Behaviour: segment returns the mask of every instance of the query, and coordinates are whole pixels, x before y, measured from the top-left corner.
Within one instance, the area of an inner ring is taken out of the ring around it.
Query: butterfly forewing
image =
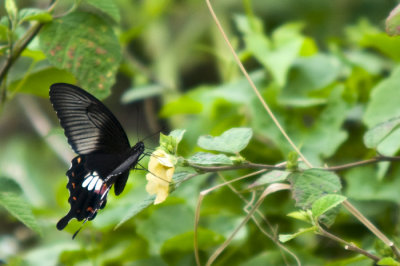
[[[130,147],[128,139],[121,125],[112,113],[98,100],[80,88],[69,84],[58,83],[52,85],[50,89],[50,99],[59,119],[69,143],[74,151],[79,154],[89,154],[94,152],[113,153],[120,153],[127,152]]]

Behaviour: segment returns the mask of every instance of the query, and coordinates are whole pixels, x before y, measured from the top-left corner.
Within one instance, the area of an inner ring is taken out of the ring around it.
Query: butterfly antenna
[[[136,125],[137,123],[136,127],[137,135],[136,133],[137,142],[141,141],[139,139],[139,119],[136,119]],[[138,113],[138,118],[141,117],[141,109],[138,108],[138,105],[135,105],[136,111],[137,115]]]
[[[87,222],[88,219],[86,218],[79,229],[73,234],[72,239],[74,239],[81,230],[86,222]]]
[[[136,168],[136,167],[133,169],[138,170],[143,170],[151,174],[161,180],[168,183],[172,183],[171,182],[164,179],[156,175],[150,171],[146,168],[144,167],[139,163],[136,163],[142,168]]]
[[[141,140],[139,141],[143,141],[142,142],[160,133],[161,133],[162,129],[161,129],[156,132],[148,136]]]

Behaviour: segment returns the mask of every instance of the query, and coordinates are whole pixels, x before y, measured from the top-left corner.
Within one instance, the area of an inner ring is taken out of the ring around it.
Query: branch
[[[276,170],[286,170],[286,166],[280,166],[270,165],[260,164],[248,162],[243,164],[228,166],[203,166],[195,164],[190,164],[188,165],[198,170],[206,172],[212,172],[225,171],[243,169],[255,169]]]
[[[15,43],[15,45],[10,44],[13,48],[8,57],[6,61],[0,69],[0,84],[2,84],[0,94],[0,104],[4,103],[6,96],[6,86],[3,82],[9,70],[14,63],[19,57],[23,51],[29,44],[38,33],[44,24],[37,22],[27,30],[25,34]],[[49,12],[53,10],[58,0],[52,0],[48,9]]]
[[[380,258],[368,252],[367,251],[356,246],[352,243],[350,243],[326,231],[322,228],[319,225],[319,229],[318,233],[323,236],[340,243],[344,244],[346,250],[350,250],[361,254],[377,262],[381,259]]]
[[[256,163],[246,162],[247,163],[237,165],[227,166],[203,166],[195,164],[190,164],[188,165],[200,171],[209,172],[213,172],[234,170],[243,169],[256,169],[275,170],[279,170],[284,171],[288,169],[284,166],[274,165],[260,164]],[[400,156],[395,156],[391,157],[387,156],[380,156],[369,159],[355,162],[346,164],[329,167],[321,168],[313,168],[328,171],[340,171],[349,169],[370,164],[389,161],[390,162],[400,161]]]

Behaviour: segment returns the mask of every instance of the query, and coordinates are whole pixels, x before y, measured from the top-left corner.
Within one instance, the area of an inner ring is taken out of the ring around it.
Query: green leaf
[[[250,188],[257,187],[267,185],[265,184],[269,184],[279,182],[286,180],[290,172],[278,170],[274,170],[264,174],[260,177],[253,183],[248,187]]]
[[[399,262],[390,257],[386,257],[381,259],[377,262],[377,265],[394,266],[399,266],[400,264]]]
[[[120,21],[120,13],[118,7],[115,2],[114,0],[85,0],[86,3],[98,9],[112,18],[115,22],[119,23]]]
[[[281,104],[299,107],[305,107],[319,105],[326,102],[326,97],[317,96],[312,96],[312,93],[323,89],[334,82],[341,72],[342,67],[337,58],[322,54],[318,54],[313,56],[297,59],[290,70],[287,83],[279,96],[279,101]]]
[[[9,85],[8,90],[11,92],[27,93],[43,97],[48,99],[50,85],[57,82],[74,83],[75,79],[71,74],[64,70],[60,70],[56,68],[47,68],[31,74],[21,84],[22,78],[21,80],[17,80],[13,82]]]
[[[122,220],[115,226],[114,230],[118,228],[127,221],[133,217],[144,209],[151,205],[154,201],[155,199],[155,195],[149,195],[141,202],[137,203],[133,203],[132,207],[127,210],[126,209],[126,214]]]
[[[3,24],[4,23],[0,23],[0,41],[2,42],[6,42],[8,37],[9,32],[9,28],[8,26]],[[2,49],[0,49],[0,54],[2,53]],[[5,16],[4,18],[6,18]],[[2,22],[1,20],[0,22]]]
[[[314,226],[307,228],[303,228],[299,229],[299,231],[293,234],[279,234],[279,241],[283,243],[287,242],[301,235],[309,232],[313,232],[317,230],[317,227],[315,226]]]
[[[186,205],[180,204],[173,205],[165,206],[159,208],[148,217],[145,219],[137,221],[137,233],[146,239],[150,239],[149,244],[149,252],[153,254],[158,253],[165,242],[177,235],[193,231],[194,217],[194,211]]]
[[[58,68],[64,69],[72,73],[77,79],[79,84],[85,89],[100,99],[107,97],[110,93],[110,87],[114,84],[116,72],[117,72],[121,58],[121,48],[118,40],[113,31],[112,27],[96,16],[88,13],[79,12],[75,12],[58,19],[54,20],[44,26],[40,33],[40,47],[45,53],[50,63]]]
[[[185,95],[173,101],[168,103],[163,106],[160,112],[160,116],[163,118],[167,118],[180,114],[196,114],[201,113],[203,109],[203,105],[199,102],[188,96]]]
[[[46,59],[46,56],[42,51],[38,50],[31,50],[27,48],[22,51],[21,56],[26,57],[32,58],[34,61],[38,62]]]
[[[21,23],[27,21],[37,21],[42,23],[46,23],[52,21],[53,18],[49,12],[49,11],[39,9],[35,8],[26,8],[19,11],[19,23]]]
[[[169,135],[165,135],[161,133],[160,134],[160,147],[165,151],[170,154],[176,155],[175,154],[177,153],[178,145],[182,137],[183,137],[184,131],[179,130],[175,133],[172,133],[175,131],[172,131]]]
[[[251,138],[253,133],[251,128],[232,128],[222,133],[221,136],[214,137],[210,136],[201,136],[198,140],[197,144],[203,149],[223,152],[230,153],[237,153],[244,149],[248,144]]]
[[[187,161],[192,164],[205,165],[233,165],[233,162],[224,154],[214,154],[202,152],[198,152],[189,158]]]
[[[400,117],[396,117],[396,118],[391,119],[382,123],[380,123],[376,125],[369,130],[368,130],[364,136],[364,142],[367,148],[375,148],[387,137],[396,129],[399,127],[400,123]]]
[[[298,211],[292,212],[286,215],[295,219],[303,221],[311,224],[313,222],[311,217],[311,213],[308,209],[308,211],[303,211],[302,210]]]
[[[327,105],[313,124],[311,130],[307,132],[302,143],[302,152],[312,163],[320,165],[321,163],[321,158],[328,158],[333,155],[342,143],[347,139],[348,135],[347,131],[342,127],[347,117],[347,112],[350,106],[346,103],[342,97],[344,87],[340,85],[332,89],[332,91],[328,99]]]
[[[42,234],[41,228],[39,227],[38,223],[33,214],[31,207],[27,201],[23,197],[21,189],[17,183],[13,180],[5,177],[0,177],[0,204],[4,207],[16,218],[23,223],[28,227],[37,233]]]
[[[395,36],[400,35],[399,27],[400,25],[400,5],[399,3],[390,13],[390,14],[386,20],[386,32],[391,36]]]
[[[171,131],[169,135],[170,136],[174,138],[175,138],[177,146],[179,144],[182,139],[184,134],[186,131],[186,129],[174,129],[176,130]]]
[[[326,195],[318,199],[313,203],[312,208],[312,214],[314,218],[318,218],[319,216],[323,214],[340,204],[347,199],[346,198],[346,197],[341,195],[335,194],[329,194],[331,195]]]
[[[393,176],[379,180],[377,174],[377,169],[372,166],[363,166],[365,167],[355,168],[350,170],[345,173],[346,185],[347,183],[345,194],[350,198],[355,200],[366,201],[384,201],[393,202],[400,205],[400,194],[398,193],[398,189],[400,186],[400,178],[396,177],[400,175],[400,170],[398,169],[394,170]]]
[[[329,194],[334,194],[339,193],[341,189],[341,185],[339,177],[335,173],[327,171],[316,169],[310,169],[300,172],[292,173],[288,178],[291,184],[292,189],[293,197],[296,201],[296,205],[304,209],[310,209],[313,203],[324,195]]]
[[[17,19],[18,14],[18,10],[14,0],[6,0],[5,3],[5,8],[9,17],[13,24],[15,24]]]
[[[291,65],[297,57],[304,41],[304,37],[300,35],[300,31],[303,27],[303,25],[298,23],[288,24],[282,26],[274,31],[270,40],[264,35],[261,21],[253,16],[248,18],[244,16],[236,16],[235,19],[239,29],[244,35],[244,42],[245,40],[247,50],[251,52],[257,60],[269,70],[279,86],[284,86],[287,80],[287,75]]]
[[[363,119],[364,123],[370,128],[371,128],[380,123],[386,122],[395,117],[400,117],[400,105],[398,104],[400,101],[400,91],[396,89],[400,81],[400,66],[393,70],[390,76],[375,86],[371,94]],[[400,128],[395,129],[378,144],[377,149],[379,153],[389,156],[393,155],[400,149]]]
[[[182,234],[177,235],[164,242],[161,251],[162,254],[174,252],[184,252],[193,251],[194,231],[190,231]],[[225,240],[223,236],[211,230],[199,227],[198,230],[198,245],[199,249],[206,249],[211,248],[221,243]]]
[[[121,101],[124,103],[129,103],[149,98],[160,95],[164,90],[162,86],[154,84],[150,85],[149,85],[137,87],[132,88],[126,91],[122,96]]]
[[[397,89],[398,84],[400,84],[400,67],[398,67],[393,70],[391,74],[388,78],[384,79],[374,87],[372,92],[364,115],[363,120],[369,128],[386,121],[394,117],[400,117],[400,90]]]

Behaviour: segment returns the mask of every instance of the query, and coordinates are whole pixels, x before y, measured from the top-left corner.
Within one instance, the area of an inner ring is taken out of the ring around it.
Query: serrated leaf
[[[31,207],[27,201],[23,197],[22,192],[20,187],[14,180],[4,177],[0,177],[0,204],[5,208],[16,218],[34,231],[40,234],[42,233],[41,229],[39,226],[37,221],[34,216],[32,212]]]
[[[50,85],[57,82],[74,83],[75,79],[71,74],[64,70],[57,69],[52,67],[50,67],[31,74],[24,81],[21,86],[21,80],[17,80],[11,83],[8,87],[9,92],[27,93],[35,95],[46,98],[48,98]]]
[[[318,199],[313,203],[312,208],[312,214],[314,218],[318,218],[319,216],[323,214],[340,204],[347,199],[346,198],[346,197],[341,195],[335,194],[329,194],[331,195],[326,195]]]
[[[384,122],[378,124],[368,130],[364,136],[364,144],[369,148],[375,148],[388,136],[396,129],[399,127],[400,123],[400,117],[396,117]]]
[[[293,197],[296,201],[296,206],[300,207],[304,209],[310,209],[313,203],[324,195],[328,194],[332,194],[339,193],[341,189],[341,183],[339,177],[335,173],[318,169],[311,169],[300,172],[292,173],[288,178],[291,184]]]
[[[314,226],[307,228],[303,228],[299,229],[299,231],[293,234],[280,234],[279,237],[279,241],[283,243],[287,242],[305,233],[311,232],[317,230],[317,227],[315,226]]]
[[[394,266],[400,266],[400,263],[392,258],[390,257],[386,257],[381,259],[377,262],[377,265]]]
[[[143,201],[138,203],[134,203],[132,207],[130,209],[126,210],[126,214],[122,220],[115,226],[114,230],[118,228],[124,223],[133,217],[141,211],[151,205],[154,201],[156,196],[154,195],[148,195]]]
[[[248,144],[251,138],[253,133],[251,128],[231,128],[223,133],[219,136],[215,137],[209,136],[201,136],[198,140],[197,145],[204,149],[223,152],[232,153],[237,153],[244,149]]]
[[[85,2],[94,7],[98,9],[109,16],[115,21],[118,23],[120,22],[120,12],[117,5],[116,5],[114,0],[85,0]]]
[[[137,87],[132,88],[126,91],[122,96],[121,101],[124,103],[129,103],[149,98],[160,95],[164,90],[165,89],[161,86],[156,84],[151,84],[153,85],[149,85]]]
[[[231,165],[234,163],[224,154],[214,154],[202,152],[198,152],[189,158],[187,161],[192,164],[205,165]]]
[[[386,31],[388,35],[392,36],[396,36],[400,34],[400,27],[399,29],[400,23],[400,5],[399,3],[390,13],[390,14],[386,20]]]
[[[113,31],[112,27],[96,16],[88,13],[78,12],[74,12],[59,19],[54,20],[44,26],[40,33],[40,47],[45,53],[50,63],[56,67],[67,70],[77,78],[79,85],[100,99],[107,97],[110,93],[110,88],[113,84],[115,80],[115,76],[121,59],[121,48],[118,40]]]
[[[19,11],[19,23],[21,23],[27,21],[36,21],[44,23],[52,21],[53,18],[49,12],[49,11],[39,9],[35,8],[26,8]]]

